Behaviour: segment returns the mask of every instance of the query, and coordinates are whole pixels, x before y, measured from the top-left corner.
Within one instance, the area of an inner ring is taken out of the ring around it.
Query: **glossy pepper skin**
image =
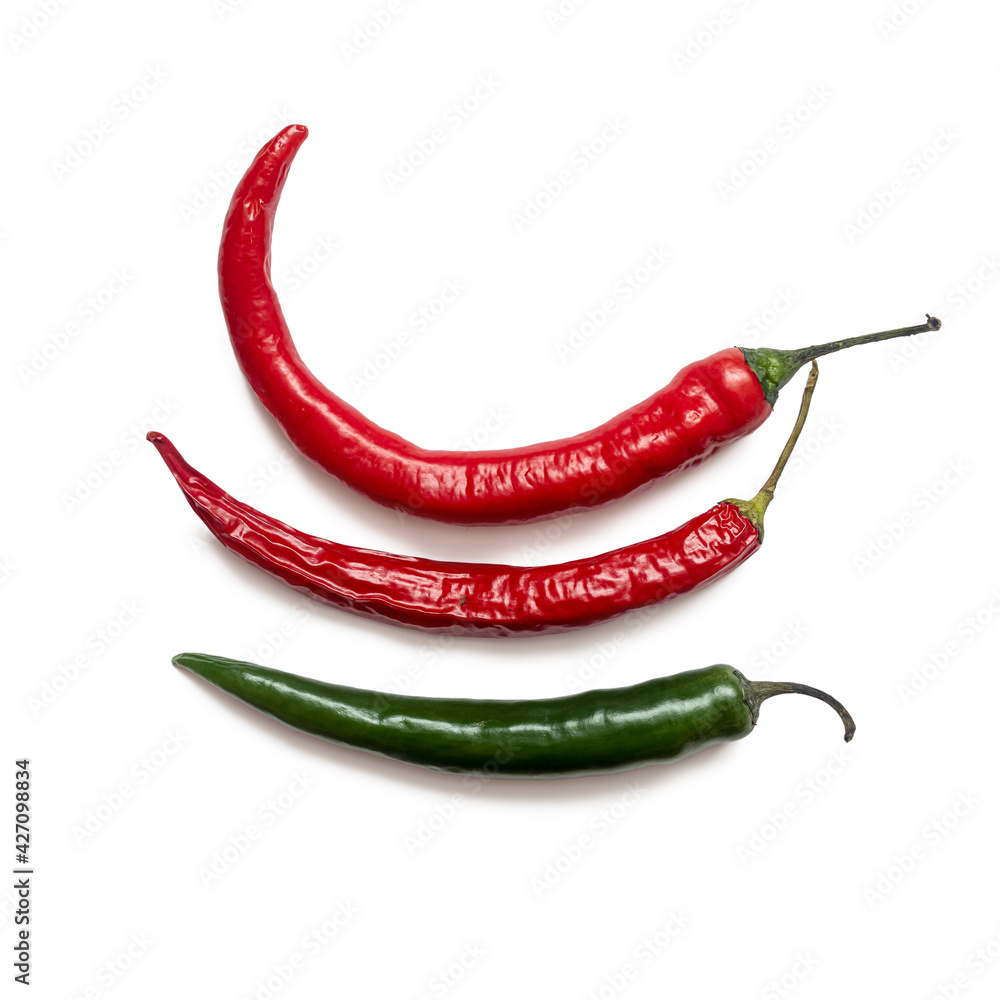
[[[235,191],[224,224],[219,256],[220,297],[233,348],[250,386],[296,448],[311,461],[366,496],[388,507],[442,521],[467,524],[522,523],[580,511],[620,498],[700,462],[722,446],[755,430],[770,414],[779,389],[805,361],[848,344],[811,349],[814,353],[729,348],[683,368],[666,387],[600,426],[575,437],[510,449],[468,452],[423,449],[372,422],[322,384],[305,365],[295,347],[270,278],[271,237],[276,209],[292,160],[308,133],[304,126],[292,124],[263,146]]]
[[[668,533],[593,557],[555,565],[531,567],[439,561],[354,547],[305,534],[240,502],[189,465],[165,436],[153,431],[149,434],[192,508],[220,542],[240,556],[313,599],[362,616],[437,633],[500,636],[562,632],[602,622],[630,611],[698,590],[738,566],[760,546],[760,533],[734,503],[723,502]]]
[[[518,523],[579,511],[623,496],[666,475],[697,464],[721,446],[755,429],[772,411],[759,382],[736,347],[684,368],[664,389],[595,429],[568,439],[503,450],[462,452],[423,449],[373,423],[326,387],[308,369],[295,348],[269,275],[270,242],[276,208],[293,157],[308,133],[304,126],[294,125],[283,130],[260,151],[235,191],[224,225],[219,257],[220,298],[234,350],[249,384],[295,446],[306,457],[353,488],[384,505],[437,520],[468,524]]]
[[[590,558],[541,567],[444,562],[353,547],[304,534],[236,500],[188,464],[164,435],[151,431],[146,437],[156,446],[189,503],[211,532],[228,548],[294,588],[322,602],[360,615],[428,631],[453,634],[509,635],[566,631],[608,620],[626,612],[695,591],[735,568],[761,546],[764,512],[802,430],[818,375],[818,366],[812,362],[795,426],[770,477],[752,501],[723,501],[671,532]]]
[[[731,666],[718,665],[624,687],[533,701],[445,699],[390,694],[327,683],[241,661],[187,652],[174,657],[173,664],[186,668],[239,700],[292,727],[334,743],[438,771],[516,778],[566,777],[616,772],[641,766],[677,760],[712,745],[745,737],[756,724],[760,701],[774,693],[797,690],[819,696],[835,706],[845,719],[845,740],[853,736],[853,723],[840,704],[812,688],[786,686],[766,694]]]

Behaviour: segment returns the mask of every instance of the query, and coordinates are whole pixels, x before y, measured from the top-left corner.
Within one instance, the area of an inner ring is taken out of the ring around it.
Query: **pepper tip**
[[[186,669],[196,674],[200,672],[196,669],[197,665],[198,655],[190,653],[181,653],[173,656],[170,663],[175,667]]]
[[[277,139],[292,140],[296,148],[309,136],[309,130],[307,126],[300,124],[291,124],[283,129],[275,138]]]

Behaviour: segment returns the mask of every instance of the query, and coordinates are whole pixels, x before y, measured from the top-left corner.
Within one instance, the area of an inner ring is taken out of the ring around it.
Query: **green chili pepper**
[[[188,669],[234,697],[292,727],[349,748],[358,749],[440,771],[515,777],[556,777],[613,772],[678,759],[719,742],[745,737],[756,724],[761,701],[781,693],[802,693],[822,700],[837,710],[845,727],[845,741],[851,740],[856,726],[844,706],[825,693],[800,684],[750,681],[731,666],[717,665],[616,689],[597,690],[556,698],[527,701],[444,699],[397,695],[327,683],[248,663],[215,656],[187,653],[174,657],[173,664]]]

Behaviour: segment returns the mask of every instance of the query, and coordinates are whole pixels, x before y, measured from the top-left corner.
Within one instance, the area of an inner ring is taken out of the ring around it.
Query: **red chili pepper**
[[[304,534],[239,502],[190,466],[162,433],[148,433],[197,515],[226,547],[296,589],[324,603],[364,616],[433,632],[488,635],[559,632],[602,622],[626,612],[695,591],[735,568],[761,546],[764,510],[802,429],[818,372],[814,361],[794,429],[770,478],[752,501],[726,500],[669,533],[593,557],[556,565],[529,567],[436,561],[353,547]]]
[[[809,360],[850,346],[939,328],[941,322],[928,316],[928,324],[868,335],[796,351],[729,348],[682,369],[666,387],[597,428],[572,438],[504,450],[461,452],[423,449],[375,424],[324,386],[304,364],[293,343],[270,279],[270,246],[275,212],[293,157],[309,132],[304,126],[292,124],[263,146],[237,187],[225,220],[219,258],[220,296],[232,343],[243,372],[258,397],[302,455],[355,489],[386,506],[438,520],[466,524],[520,523],[584,510],[623,496],[700,462],[722,446],[755,430],[770,414],[780,388]]]

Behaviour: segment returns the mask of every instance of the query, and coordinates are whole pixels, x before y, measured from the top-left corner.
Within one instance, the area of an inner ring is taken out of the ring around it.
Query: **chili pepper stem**
[[[773,405],[780,390],[804,364],[822,356],[860,345],[940,330],[942,324],[938,318],[926,314],[926,322],[920,325],[873,333],[794,350],[784,350],[764,348],[741,348],[747,364],[757,376],[768,401]]]
[[[814,360],[806,382],[796,422],[775,466],[767,480],[755,496],[750,501],[735,499],[725,501],[738,507],[741,513],[753,524],[762,540],[763,536],[763,520],[765,511],[773,498],[776,485],[799,439],[807,417],[819,372],[817,362]]]
[[[844,726],[844,740],[849,743],[856,732],[856,724],[848,711],[842,704],[827,693],[813,687],[792,682],[751,681],[744,677],[740,672],[736,672],[744,692],[744,699],[751,714],[754,724],[756,724],[761,703],[771,697],[788,693],[803,694],[821,700],[830,706],[838,713]]]

